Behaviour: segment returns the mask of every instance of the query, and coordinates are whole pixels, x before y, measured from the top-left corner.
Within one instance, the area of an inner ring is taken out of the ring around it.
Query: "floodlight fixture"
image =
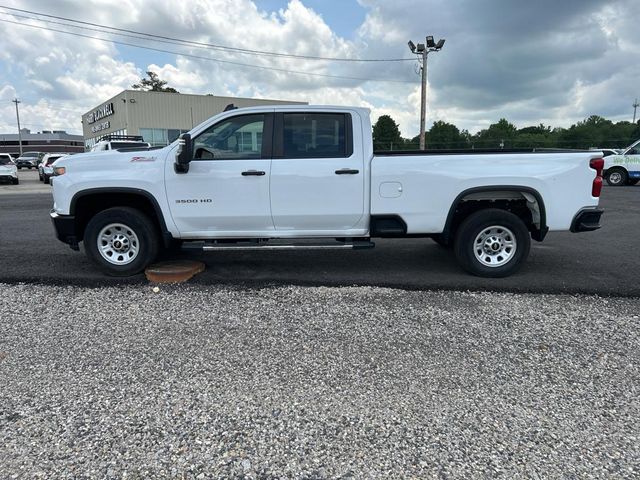
[[[412,40],[408,41],[408,45],[412,53],[420,57],[421,83],[421,101],[420,134],[420,149],[423,150],[426,148],[425,137],[426,104],[427,88],[427,62],[429,53],[438,51],[442,49],[446,39],[439,39],[437,43],[434,40],[434,36],[426,36],[426,42],[415,45]]]

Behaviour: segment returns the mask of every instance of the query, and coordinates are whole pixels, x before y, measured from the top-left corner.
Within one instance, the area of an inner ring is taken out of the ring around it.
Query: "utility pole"
[[[433,36],[426,36],[426,48],[424,44],[420,43],[416,46],[412,41],[407,42],[412,53],[421,57],[421,106],[420,129],[420,150],[426,149],[425,136],[426,108],[427,100],[427,67],[428,53],[441,50],[445,42],[445,39],[441,39],[435,44]]]
[[[636,111],[637,109],[640,105],[638,102],[638,99],[636,98],[634,103],[633,106],[634,109],[633,120],[634,125],[636,122]]]
[[[16,109],[17,124],[18,128],[19,146],[19,150],[20,156],[22,156],[23,150],[22,145],[21,130],[19,117],[19,113],[18,104],[21,103],[17,98],[13,98],[15,99],[11,102],[15,103]]]

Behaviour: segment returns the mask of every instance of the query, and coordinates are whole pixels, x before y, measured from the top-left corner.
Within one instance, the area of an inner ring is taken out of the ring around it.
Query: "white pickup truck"
[[[541,242],[549,230],[578,232],[598,229],[602,210],[597,208],[602,184],[603,161],[600,152],[518,153],[460,153],[394,152],[374,154],[368,109],[302,105],[235,109],[213,116],[165,148],[84,153],[57,160],[53,185],[54,204],[51,215],[58,238],[78,251],[81,240],[88,256],[109,275],[124,276],[139,273],[155,259],[161,248],[177,244],[204,250],[370,248],[374,237],[430,237],[445,246],[452,246],[461,267],[476,275],[499,278],[514,273],[528,256],[531,238]]]

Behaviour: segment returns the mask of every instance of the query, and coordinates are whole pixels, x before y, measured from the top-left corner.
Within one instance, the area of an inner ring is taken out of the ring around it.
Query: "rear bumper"
[[[592,231],[599,229],[601,227],[600,223],[600,219],[604,211],[603,209],[595,208],[581,209],[575,216],[571,225],[570,231],[575,233],[579,232]]]
[[[50,216],[58,239],[63,242],[69,244],[72,249],[78,250],[78,240],[77,236],[75,216],[69,215],[60,215],[52,209]]]

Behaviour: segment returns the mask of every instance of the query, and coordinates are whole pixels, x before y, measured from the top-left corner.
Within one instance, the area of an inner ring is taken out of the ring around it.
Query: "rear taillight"
[[[592,186],[592,197],[599,197],[601,193],[603,181],[602,176],[603,171],[604,167],[604,158],[596,158],[590,160],[590,167],[596,171],[596,176],[593,181]]]

